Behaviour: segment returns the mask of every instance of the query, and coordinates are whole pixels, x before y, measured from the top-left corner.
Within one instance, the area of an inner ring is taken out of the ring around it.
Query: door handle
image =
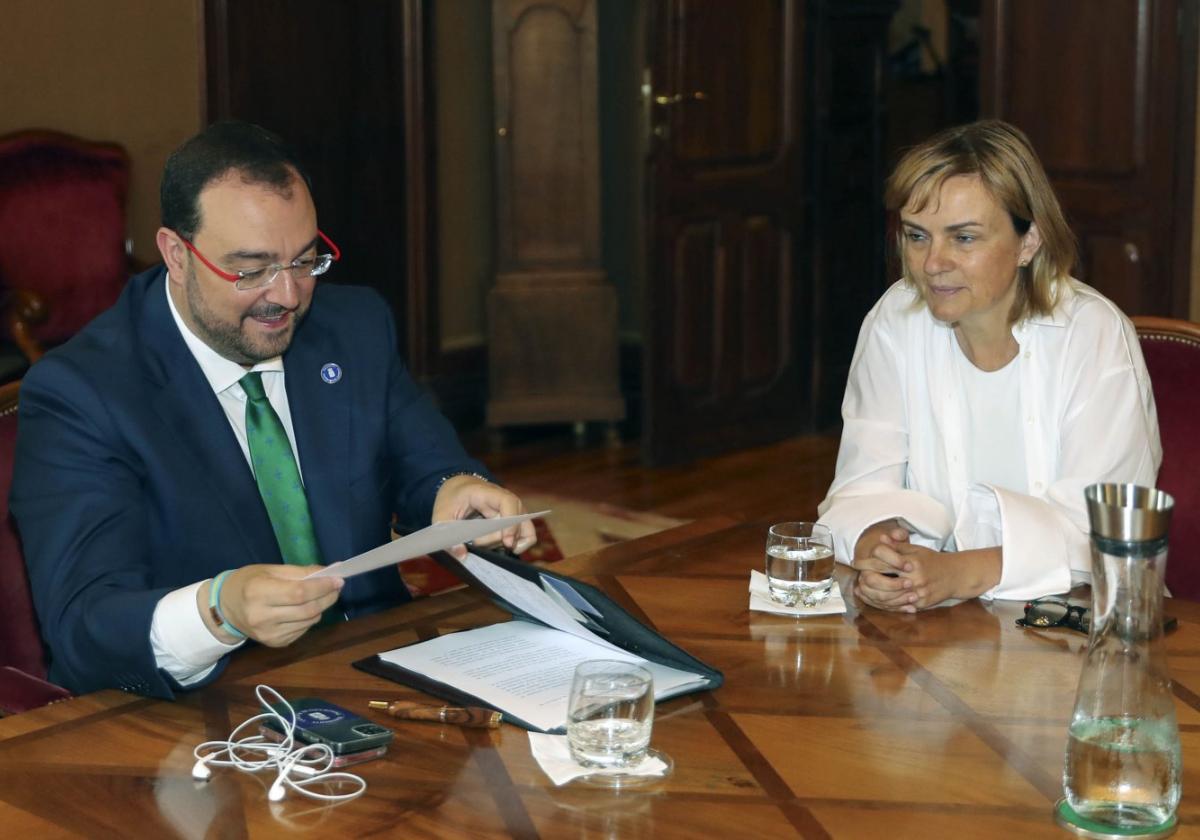
[[[679,93],[672,95],[655,95],[653,102],[660,106],[669,106],[682,104],[688,102],[699,102],[707,100],[707,95],[702,91],[695,91],[689,94]]]

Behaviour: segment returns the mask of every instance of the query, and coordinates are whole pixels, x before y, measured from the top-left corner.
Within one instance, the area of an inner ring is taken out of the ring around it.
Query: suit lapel
[[[309,319],[298,331],[284,358],[288,398],[303,479],[316,534],[324,563],[329,564],[348,558],[354,552],[350,524],[349,464],[351,423],[350,388],[343,380],[328,383],[322,376],[322,370],[327,364],[343,365],[323,330],[318,329]]]
[[[247,562],[268,563],[282,562],[272,528],[252,473],[216,395],[180,335],[165,299],[165,270],[161,281],[150,284],[141,303],[139,324],[145,356],[147,376],[158,385],[152,408],[178,441],[181,450],[192,463],[185,480],[206,482],[211,490],[210,498],[225,512],[230,532],[238,534],[247,548]]]

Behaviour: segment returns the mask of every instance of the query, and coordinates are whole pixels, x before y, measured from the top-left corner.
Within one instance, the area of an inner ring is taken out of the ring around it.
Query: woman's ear
[[[1042,243],[1041,235],[1036,223],[1031,223],[1029,228],[1025,234],[1021,237],[1021,246],[1018,258],[1019,265],[1026,266],[1030,263],[1040,248]]]

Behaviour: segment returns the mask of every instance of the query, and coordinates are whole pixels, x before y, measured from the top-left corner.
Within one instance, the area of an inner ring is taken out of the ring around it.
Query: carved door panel
[[[801,260],[806,187],[803,148],[803,3],[798,0],[742,0],[734,6],[702,0],[655,0],[650,5],[650,150],[647,248],[648,260],[643,447],[648,462],[665,463],[778,439],[811,423],[806,397],[811,374],[811,345],[801,325],[812,291]]]
[[[1118,304],[1126,313],[1187,317],[1189,304],[1197,25],[1195,0],[1054,0],[987,0],[981,14],[983,109],[1023,128],[1041,157],[1080,244],[1079,276]]]

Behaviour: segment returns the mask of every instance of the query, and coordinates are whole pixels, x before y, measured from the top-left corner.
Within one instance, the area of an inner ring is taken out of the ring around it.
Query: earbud
[[[191,774],[193,779],[200,781],[206,781],[211,778],[212,772],[207,763],[208,758],[206,757],[198,760],[193,766]]]
[[[285,797],[286,792],[283,782],[283,777],[281,777],[270,787],[268,794],[269,801],[274,802],[281,802]]]

